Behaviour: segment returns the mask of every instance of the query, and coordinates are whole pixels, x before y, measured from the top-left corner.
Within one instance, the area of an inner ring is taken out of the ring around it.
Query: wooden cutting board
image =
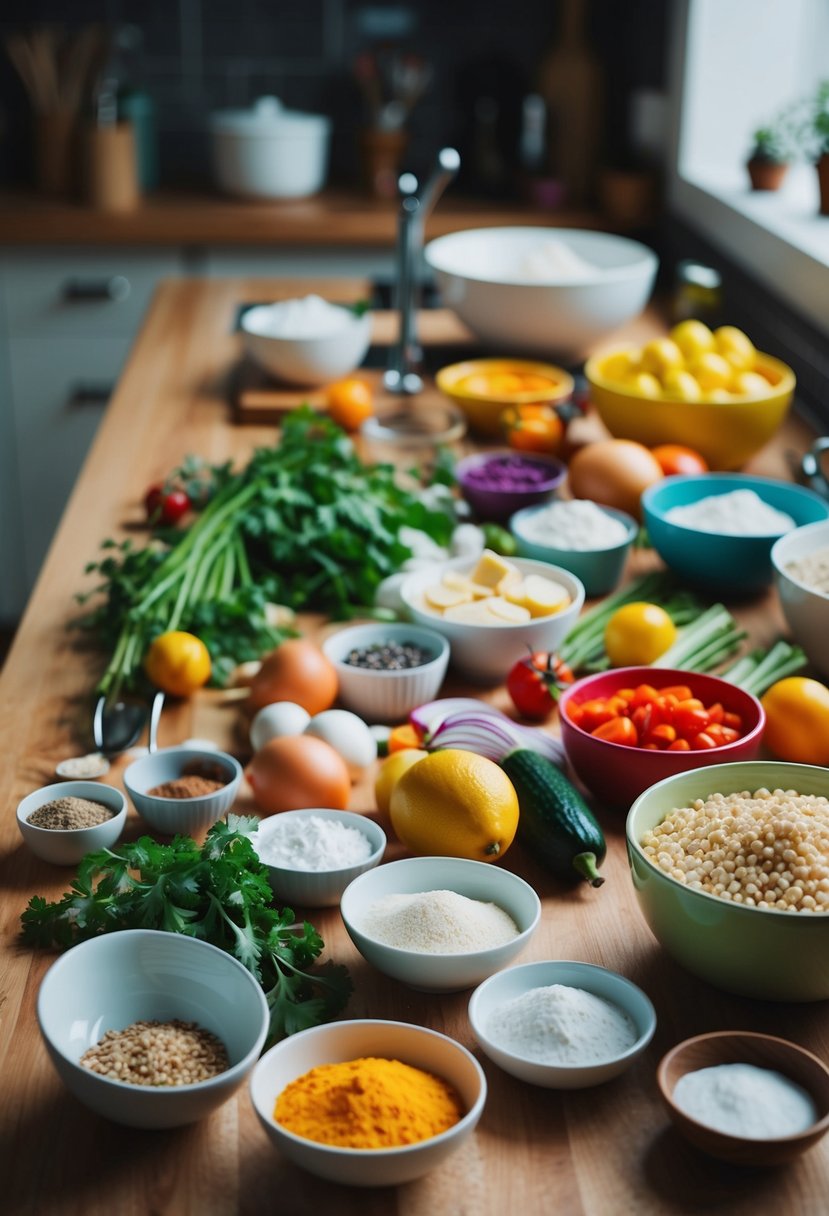
[[[325,410],[325,388],[309,389],[281,383],[272,378],[248,356],[244,356],[231,373],[230,393],[234,420],[239,425],[278,425],[285,414],[305,403],[316,409]],[[360,368],[358,374],[370,382],[375,392],[376,410],[380,413],[401,399],[383,389],[382,381],[389,350],[397,340],[399,323],[397,311],[377,311],[373,312],[372,353],[378,366]],[[422,310],[418,316],[417,337],[424,348],[441,346],[463,348],[474,344],[474,336],[449,309]],[[435,387],[433,377],[426,375],[424,389],[416,398],[424,404],[445,403],[445,399]]]

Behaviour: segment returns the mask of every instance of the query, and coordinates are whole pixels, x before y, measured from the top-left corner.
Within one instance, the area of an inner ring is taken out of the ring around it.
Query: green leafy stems
[[[201,847],[189,837],[177,836],[167,845],[146,836],[131,844],[89,854],[81,862],[71,890],[53,904],[34,896],[21,916],[22,940],[29,945],[64,949],[102,933],[135,928],[149,928],[188,935],[213,944],[237,958],[261,982],[270,1010],[269,1042],[335,1017],[345,1006],[353,986],[345,968],[329,962],[313,967],[325,944],[311,924],[295,925],[292,909],[274,909],[267,871],[261,864],[250,839],[260,820],[231,814],[211,827]]]

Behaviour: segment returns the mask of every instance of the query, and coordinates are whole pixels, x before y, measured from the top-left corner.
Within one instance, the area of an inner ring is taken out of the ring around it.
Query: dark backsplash
[[[448,142],[469,143],[472,105],[483,89],[500,100],[501,134],[507,155],[515,155],[520,98],[534,89],[540,62],[557,39],[561,2],[550,0],[423,0],[369,4],[351,0],[112,0],[5,0],[0,25],[3,34],[47,21],[72,29],[97,21],[112,28],[132,26],[140,30],[140,48],[129,56],[131,82],[149,93],[155,105],[161,182],[165,185],[209,185],[207,119],[211,110],[248,105],[264,94],[275,94],[289,107],[327,113],[335,119],[330,180],[346,184],[355,182],[357,133],[364,120],[361,98],[350,69],[357,53],[387,40],[423,56],[433,67],[432,85],[413,111],[408,161],[416,170],[429,161],[436,148]],[[590,47],[601,65],[605,96],[601,158],[604,163],[618,163],[627,157],[627,99],[635,88],[663,86],[667,0],[593,0],[587,4]],[[0,182],[7,185],[32,181],[30,108],[5,55],[0,63]]]

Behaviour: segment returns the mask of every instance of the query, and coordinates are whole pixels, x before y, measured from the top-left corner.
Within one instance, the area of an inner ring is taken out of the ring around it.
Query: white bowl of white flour
[[[654,1034],[656,1023],[655,1009],[643,991],[620,974],[592,964],[560,960],[536,962],[510,968],[490,977],[475,990],[469,1002],[469,1021],[479,1046],[491,1060],[512,1075],[531,1084],[558,1089],[584,1088],[603,1083],[622,1073],[642,1054]]]

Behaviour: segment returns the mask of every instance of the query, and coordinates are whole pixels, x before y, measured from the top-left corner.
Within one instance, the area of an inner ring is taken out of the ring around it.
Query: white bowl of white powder
[[[361,364],[370,344],[372,329],[371,312],[359,313],[344,305],[331,303],[312,293],[307,296],[251,307],[242,314],[240,325],[248,352],[267,371],[279,380],[302,386],[317,386],[349,374]]]
[[[626,1070],[646,1049],[656,1028],[656,1016],[652,1003],[642,990],[620,974],[589,963],[559,960],[530,963],[503,970],[480,985],[469,1000],[469,1019],[475,1039],[488,1057],[508,1073],[533,1085],[560,1089],[585,1088],[606,1082]]]
[[[278,900],[291,906],[314,907],[336,906],[348,885],[361,874],[378,865],[386,848],[386,836],[380,825],[365,815],[326,808],[310,808],[280,813],[262,820],[252,839],[253,847],[268,871],[270,883]]]
[[[531,886],[512,872],[486,863],[451,857],[411,857],[385,864],[357,878],[343,893],[340,908],[345,927],[363,957],[380,971],[416,989],[431,992],[450,992],[470,988],[513,960],[528,943],[540,920],[540,900]]]

